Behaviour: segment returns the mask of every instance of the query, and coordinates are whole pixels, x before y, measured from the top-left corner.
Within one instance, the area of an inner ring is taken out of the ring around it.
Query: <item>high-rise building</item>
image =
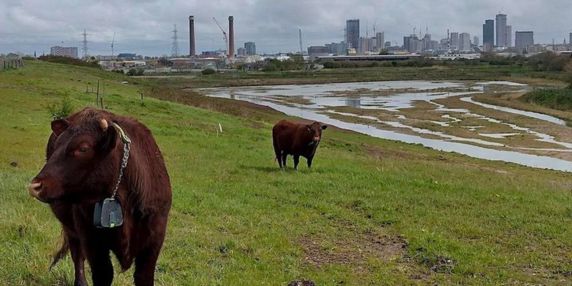
[[[506,30],[506,36],[507,34],[506,43],[506,47],[510,47],[514,46],[512,44],[512,27],[511,25],[507,25]]]
[[[360,28],[359,19],[351,19],[346,21],[346,37],[345,41],[348,45],[348,49],[352,48],[357,50],[359,48],[360,34]]]
[[[483,24],[483,47],[484,51],[490,52],[493,49],[495,41],[494,40],[494,20],[490,19],[486,20],[485,19],[485,24]]]
[[[569,36],[569,41],[570,49],[572,49],[572,33],[570,33]]]
[[[375,46],[377,50],[381,50],[384,49],[384,32],[380,32],[376,33],[376,42]]]
[[[497,14],[496,17],[496,46],[501,47],[507,47],[507,15],[505,14]]]
[[[421,41],[422,41],[422,50],[424,51],[428,50],[432,50],[434,49],[433,45],[433,41],[431,39],[431,34],[428,34],[427,32],[423,38]]]
[[[67,47],[55,46],[50,48],[50,54],[53,56],[60,56],[74,58],[78,58],[78,48],[76,47]]]
[[[457,32],[451,32],[450,35],[450,49],[455,50],[459,50],[459,33]]]
[[[237,49],[237,55],[240,56],[245,56],[246,54],[246,49],[242,47],[241,47]]]
[[[472,45],[477,46],[478,48],[479,44],[479,38],[478,36],[474,36],[473,38]]]
[[[460,51],[467,52],[471,50],[470,41],[470,34],[468,33],[461,33],[459,36],[459,46],[458,50]]]
[[[515,45],[517,52],[517,53],[521,54],[524,53],[528,53],[530,47],[534,46],[534,42],[533,31],[516,31],[515,36]]]
[[[245,42],[244,45],[245,50],[247,55],[256,55],[256,46],[254,42]]]
[[[405,36],[404,39],[404,49],[411,53],[421,52],[422,50],[422,43],[418,38],[416,35],[412,35],[408,36]]]
[[[367,51],[369,51],[369,49],[370,39],[365,37],[360,37],[359,39],[357,52],[359,53],[357,54],[363,54]]]

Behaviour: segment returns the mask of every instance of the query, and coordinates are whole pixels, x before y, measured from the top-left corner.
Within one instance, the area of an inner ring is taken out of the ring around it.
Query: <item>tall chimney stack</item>
[[[195,37],[194,20],[194,16],[189,16],[189,31],[190,49],[190,54],[189,52],[190,57],[194,57],[196,54]]]
[[[234,33],[233,16],[229,16],[229,48],[228,54],[229,58],[233,58],[234,56]]]

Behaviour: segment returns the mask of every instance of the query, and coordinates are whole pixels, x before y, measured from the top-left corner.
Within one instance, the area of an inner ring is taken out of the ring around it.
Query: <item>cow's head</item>
[[[101,199],[106,191],[106,187],[112,179],[112,173],[118,170],[107,170],[110,163],[109,154],[114,150],[117,143],[117,132],[114,128],[110,128],[110,120],[93,110],[87,109],[66,119],[55,120],[51,123],[52,133],[48,142],[46,156],[47,162],[40,172],[31,182],[28,189],[30,195],[43,202],[49,203],[61,200],[80,201],[95,201]]]
[[[306,125],[307,129],[307,131],[311,134],[312,138],[312,143],[318,143],[321,139],[322,134],[322,130],[324,130],[329,126],[325,125],[320,124],[322,123],[316,122],[311,123],[313,124]]]

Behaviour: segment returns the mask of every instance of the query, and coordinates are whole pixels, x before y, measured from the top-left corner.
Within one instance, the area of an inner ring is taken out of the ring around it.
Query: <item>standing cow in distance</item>
[[[307,159],[308,168],[311,168],[312,162],[317,148],[320,142],[322,135],[322,131],[329,127],[318,122],[314,122],[310,124],[295,123],[286,120],[282,120],[273,126],[273,144],[276,158],[278,161],[280,168],[285,168],[287,156],[292,155],[294,159],[294,168],[297,170],[300,155]]]
[[[28,191],[35,198],[42,202],[49,204],[55,216],[63,226],[64,244],[54,259],[53,265],[69,251],[75,268],[75,285],[87,285],[84,273],[84,262],[86,258],[91,268],[93,285],[111,285],[114,272],[109,252],[115,253],[122,270],[127,270],[135,262],[134,285],[153,285],[156,264],[164,239],[172,197],[170,180],[160,151],[150,131],[144,125],[133,119],[117,115],[101,110],[87,108],[64,119],[56,120],[51,123],[52,132],[47,145],[47,162],[37,176],[31,181]],[[120,210],[113,213],[113,218],[122,213],[122,223],[102,227],[94,222],[96,204],[113,196],[120,205]]]

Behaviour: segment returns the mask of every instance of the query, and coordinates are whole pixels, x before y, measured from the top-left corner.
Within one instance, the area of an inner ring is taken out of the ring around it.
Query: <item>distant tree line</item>
[[[37,59],[48,62],[64,64],[89,67],[100,68],[100,67],[96,59],[93,57],[86,61],[79,59],[67,57],[59,56],[47,55],[43,55],[45,56],[41,56]]]
[[[442,66],[469,66],[484,65],[528,67],[532,70],[537,71],[564,71],[566,66],[569,64],[572,58],[568,55],[560,55],[550,52],[545,52],[529,57],[518,56],[508,57],[491,54],[484,54],[478,59],[448,59],[446,60],[423,57],[400,61],[330,61],[322,63],[325,68],[354,68],[377,67],[419,67]]]

